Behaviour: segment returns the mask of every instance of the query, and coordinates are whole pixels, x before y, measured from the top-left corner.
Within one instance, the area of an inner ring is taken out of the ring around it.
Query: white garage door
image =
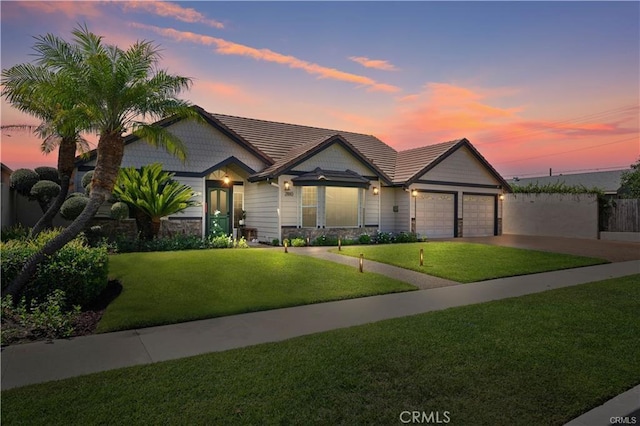
[[[463,237],[484,236],[494,236],[495,212],[495,196],[475,195],[468,194],[463,196]]]
[[[419,235],[431,238],[435,238],[454,237],[454,232],[455,221],[454,212],[454,202],[455,198],[453,194],[430,193],[424,192],[418,195],[417,199],[414,200],[416,211],[416,231]]]

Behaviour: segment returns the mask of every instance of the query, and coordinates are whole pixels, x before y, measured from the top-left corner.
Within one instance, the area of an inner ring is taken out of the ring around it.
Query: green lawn
[[[638,312],[640,308],[640,274],[494,302],[451,309],[292,339],[287,341],[118,370],[2,392],[2,424],[62,424],[398,424],[401,411],[448,411],[452,425],[562,424],[640,382],[640,363],[636,362],[640,348]]]
[[[504,277],[529,274],[599,264],[608,263],[606,260],[554,253],[472,243],[450,242],[429,242],[422,243],[343,247],[339,253],[337,248],[330,251],[351,256],[359,256],[362,252],[367,259],[394,265],[400,267],[459,282],[466,283]],[[424,248],[424,266],[419,266],[419,250]]]
[[[110,277],[120,280],[124,290],[108,307],[98,326],[97,332],[103,332],[179,322],[263,310],[402,291],[415,290],[414,286],[374,273],[360,274],[356,268],[272,249],[226,250],[208,250],[120,254],[109,258]]]

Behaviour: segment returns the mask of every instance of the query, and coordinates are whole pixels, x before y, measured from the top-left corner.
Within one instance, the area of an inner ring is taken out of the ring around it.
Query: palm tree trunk
[[[23,267],[20,273],[2,292],[2,297],[9,293],[16,300],[24,287],[35,273],[39,264],[48,256],[52,255],[82,232],[101,206],[111,195],[116,181],[124,150],[124,142],[119,133],[115,132],[101,135],[97,150],[96,166],[92,181],[92,188],[89,202],[81,214],[59,235],[48,243],[28,260]]]
[[[58,154],[58,170],[61,176],[61,188],[60,192],[54,201],[49,207],[43,216],[38,221],[33,228],[31,232],[32,237],[36,237],[43,229],[52,227],[52,223],[53,219],[58,212],[65,200],[69,190],[71,178],[74,168],[74,162],[76,150],[76,143],[75,138],[63,138],[60,142]]]

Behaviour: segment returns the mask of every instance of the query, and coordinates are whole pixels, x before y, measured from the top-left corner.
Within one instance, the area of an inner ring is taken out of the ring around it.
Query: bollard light
[[[287,253],[288,253],[288,243],[285,239],[284,244],[284,252]]]
[[[341,238],[339,238],[338,241],[338,250],[341,251]]]
[[[419,261],[420,259],[420,265],[422,268],[424,260],[424,255],[422,247],[420,250]]]
[[[359,260],[359,272],[361,272],[362,274],[363,270],[364,256],[361,252]]]

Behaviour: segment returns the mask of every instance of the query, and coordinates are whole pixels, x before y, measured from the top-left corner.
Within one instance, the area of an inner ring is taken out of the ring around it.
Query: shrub
[[[338,238],[324,235],[323,235],[316,237],[313,242],[313,245],[318,246],[337,246],[338,240]]]
[[[127,219],[129,216],[129,208],[127,204],[123,202],[115,202],[111,207],[110,212],[110,216],[112,219],[119,220]]]
[[[58,171],[56,168],[47,166],[40,166],[42,167],[37,167],[33,170],[38,174],[40,180],[47,181],[51,181],[60,185],[61,181],[60,176]]]
[[[22,224],[18,224],[11,227],[3,228],[0,234],[0,240],[4,242],[11,240],[24,240],[29,236],[30,232],[30,228],[26,227],[25,228]]]
[[[74,196],[67,198],[60,208],[60,214],[64,219],[71,220],[75,220],[82,212],[86,206],[89,202],[89,198],[85,196]]]
[[[80,307],[76,306],[70,311],[65,312],[65,295],[64,291],[57,289],[46,297],[45,301],[41,303],[34,299],[27,305],[24,297],[15,307],[10,294],[1,300],[2,316],[2,344],[8,344],[20,339],[55,338],[63,338],[71,336],[74,330],[73,324],[80,313]]]
[[[294,247],[302,247],[306,246],[306,241],[305,239],[301,237],[298,237],[291,240],[291,245]]]
[[[61,188],[59,184],[50,180],[40,180],[32,186],[30,193],[31,196],[36,199],[41,200],[47,203],[57,197],[60,192]]]
[[[85,306],[94,300],[106,287],[108,280],[108,257],[106,247],[90,248],[82,238],[76,238],[50,257],[40,263],[34,276],[24,289],[24,294],[28,304],[32,299],[44,300],[55,288],[65,291],[67,307],[74,305],[80,305]],[[60,230],[44,231],[34,240],[24,241],[14,240],[4,243],[0,243],[1,269],[1,285],[3,289],[16,277],[28,259],[49,241],[59,234]]]
[[[83,188],[87,188],[91,182],[94,172],[95,171],[89,171],[82,177],[81,184]]]
[[[358,241],[361,244],[371,244],[371,237],[367,234],[363,234],[359,236]]]
[[[23,169],[18,169],[11,174],[10,179],[10,187],[15,190],[20,194],[24,196],[29,196],[32,188],[40,179],[39,175],[34,171],[30,169],[21,168]]]
[[[214,236],[209,239],[212,248],[232,248],[233,246],[233,239],[229,236],[222,235],[220,236]]]
[[[389,244],[393,242],[394,240],[393,234],[390,232],[378,232],[376,236],[375,241],[377,244]]]
[[[276,238],[272,240],[272,245],[275,246],[279,246],[279,239]]]
[[[418,240],[417,236],[415,233],[405,232],[404,231],[397,234],[396,233],[395,239],[395,243],[410,243],[417,242]]]

